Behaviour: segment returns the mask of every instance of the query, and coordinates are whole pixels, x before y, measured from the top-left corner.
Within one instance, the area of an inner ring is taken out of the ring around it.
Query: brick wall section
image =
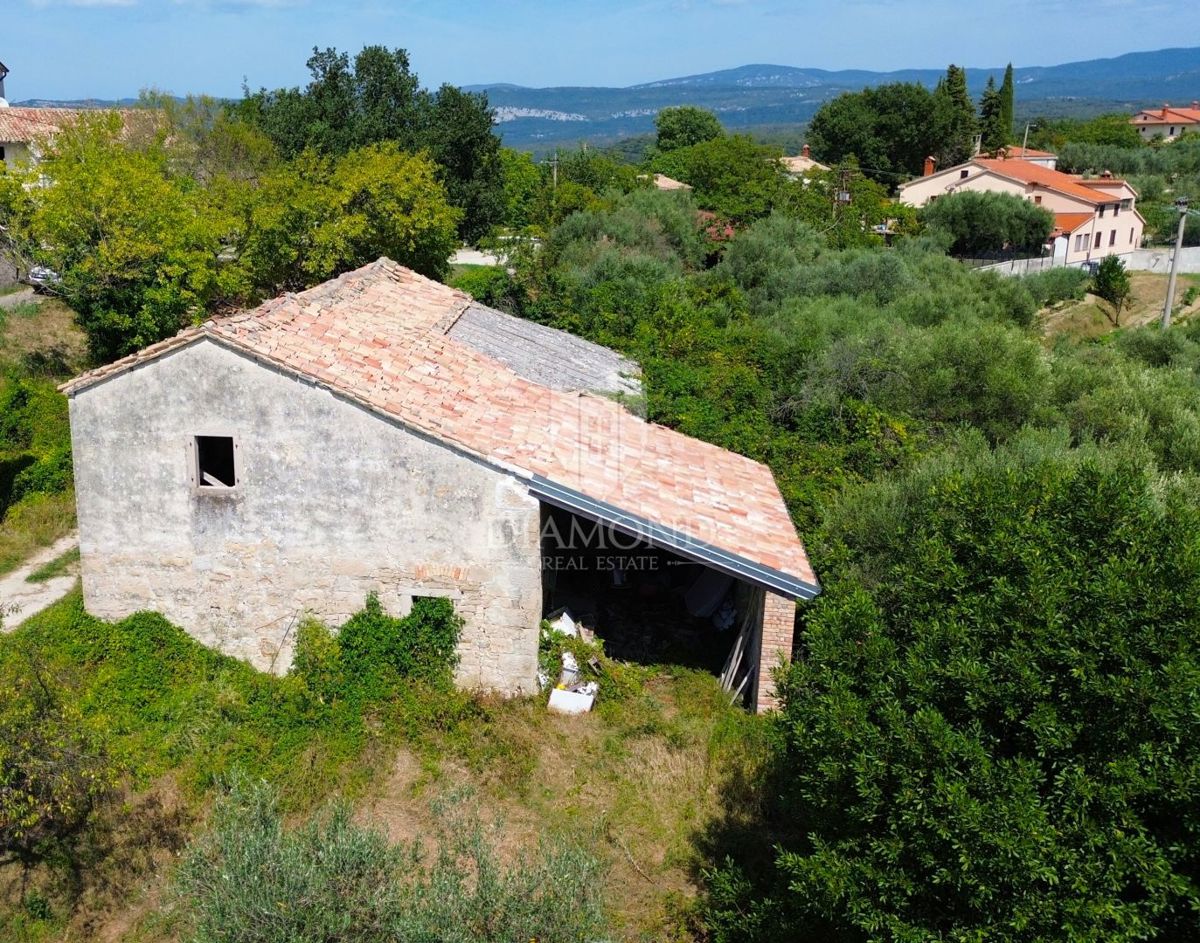
[[[796,609],[795,601],[769,591],[765,593],[761,641],[759,648],[759,672],[756,696],[756,711],[762,713],[778,707],[772,673],[782,657],[790,660],[792,650]]]

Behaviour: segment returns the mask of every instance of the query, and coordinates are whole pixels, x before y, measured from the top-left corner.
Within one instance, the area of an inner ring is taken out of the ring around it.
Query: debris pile
[[[600,688],[596,680],[584,681],[578,660],[573,652],[564,649],[561,653],[561,668],[558,679],[551,689],[547,707],[552,712],[571,715],[582,714],[591,711]],[[567,609],[551,614],[547,621],[550,632],[573,638],[578,638],[589,644],[594,643],[594,634],[573,617]],[[548,672],[544,669],[538,672],[538,682],[542,690],[552,686]],[[588,666],[594,673],[600,670],[599,660],[594,657],[588,660]]]

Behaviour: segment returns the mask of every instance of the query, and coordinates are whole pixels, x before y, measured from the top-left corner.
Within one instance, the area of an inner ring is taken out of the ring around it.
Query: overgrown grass
[[[66,574],[68,570],[80,561],[80,551],[78,547],[74,547],[66,552],[36,569],[26,577],[26,582],[33,583],[44,582]]]
[[[543,696],[504,700],[418,680],[399,682],[383,697],[363,700],[316,693],[306,678],[268,676],[199,644],[156,614],[140,614],[113,624],[89,616],[75,592],[0,641],[0,662],[37,663],[71,692],[85,718],[107,732],[112,754],[129,772],[133,796],[152,793],[168,779],[193,817],[202,815],[216,786],[236,769],[272,782],[288,815],[310,812],[334,795],[349,799],[388,829],[394,841],[409,841],[428,832],[430,800],[462,788],[473,789],[479,816],[505,822],[500,856],[507,862],[547,834],[587,846],[608,867],[602,884],[619,939],[671,939],[683,932],[703,861],[697,849],[714,816],[725,815],[730,796],[746,789],[766,756],[767,725],[731,705],[713,675],[666,666],[649,668],[601,659],[602,694],[595,712],[570,719],[547,714]],[[0,937],[20,931],[29,940],[62,938],[66,924],[97,918],[85,902],[72,918],[71,903],[48,891],[55,916],[46,923],[0,903]],[[110,878],[120,911],[129,881],[99,860],[91,869]],[[144,939],[162,939],[176,932],[155,922],[157,907],[143,904],[138,921],[154,923]]]
[[[10,572],[39,550],[49,546],[73,530],[76,523],[76,513],[74,491],[70,490],[63,493],[51,495],[38,494],[30,496],[11,508],[0,520],[0,575]]]

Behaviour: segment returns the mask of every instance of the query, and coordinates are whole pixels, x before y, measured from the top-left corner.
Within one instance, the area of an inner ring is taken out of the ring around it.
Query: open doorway
[[[607,654],[616,659],[644,664],[674,664],[723,674],[738,639],[750,665],[747,624],[761,613],[761,592],[740,580],[636,536],[544,503],[542,507],[542,575],[544,616],[552,616],[564,609],[602,641]]]

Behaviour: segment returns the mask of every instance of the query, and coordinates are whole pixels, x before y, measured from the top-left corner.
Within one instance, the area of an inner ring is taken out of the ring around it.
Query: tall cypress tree
[[[968,92],[964,68],[951,64],[935,89],[934,121],[936,126],[937,155],[941,168],[949,167],[967,160],[972,155],[976,123],[975,106]]]
[[[1009,136],[1004,130],[1003,117],[1002,94],[996,87],[993,76],[989,76],[987,85],[981,97],[979,112],[979,129],[982,136],[982,148],[986,151],[994,151],[1002,147],[1008,142]]]
[[[1013,67],[1010,62],[1006,69],[1003,81],[999,89],[1000,103],[1000,124],[1005,137],[1004,144],[1012,140],[1014,132],[1014,88]]]

